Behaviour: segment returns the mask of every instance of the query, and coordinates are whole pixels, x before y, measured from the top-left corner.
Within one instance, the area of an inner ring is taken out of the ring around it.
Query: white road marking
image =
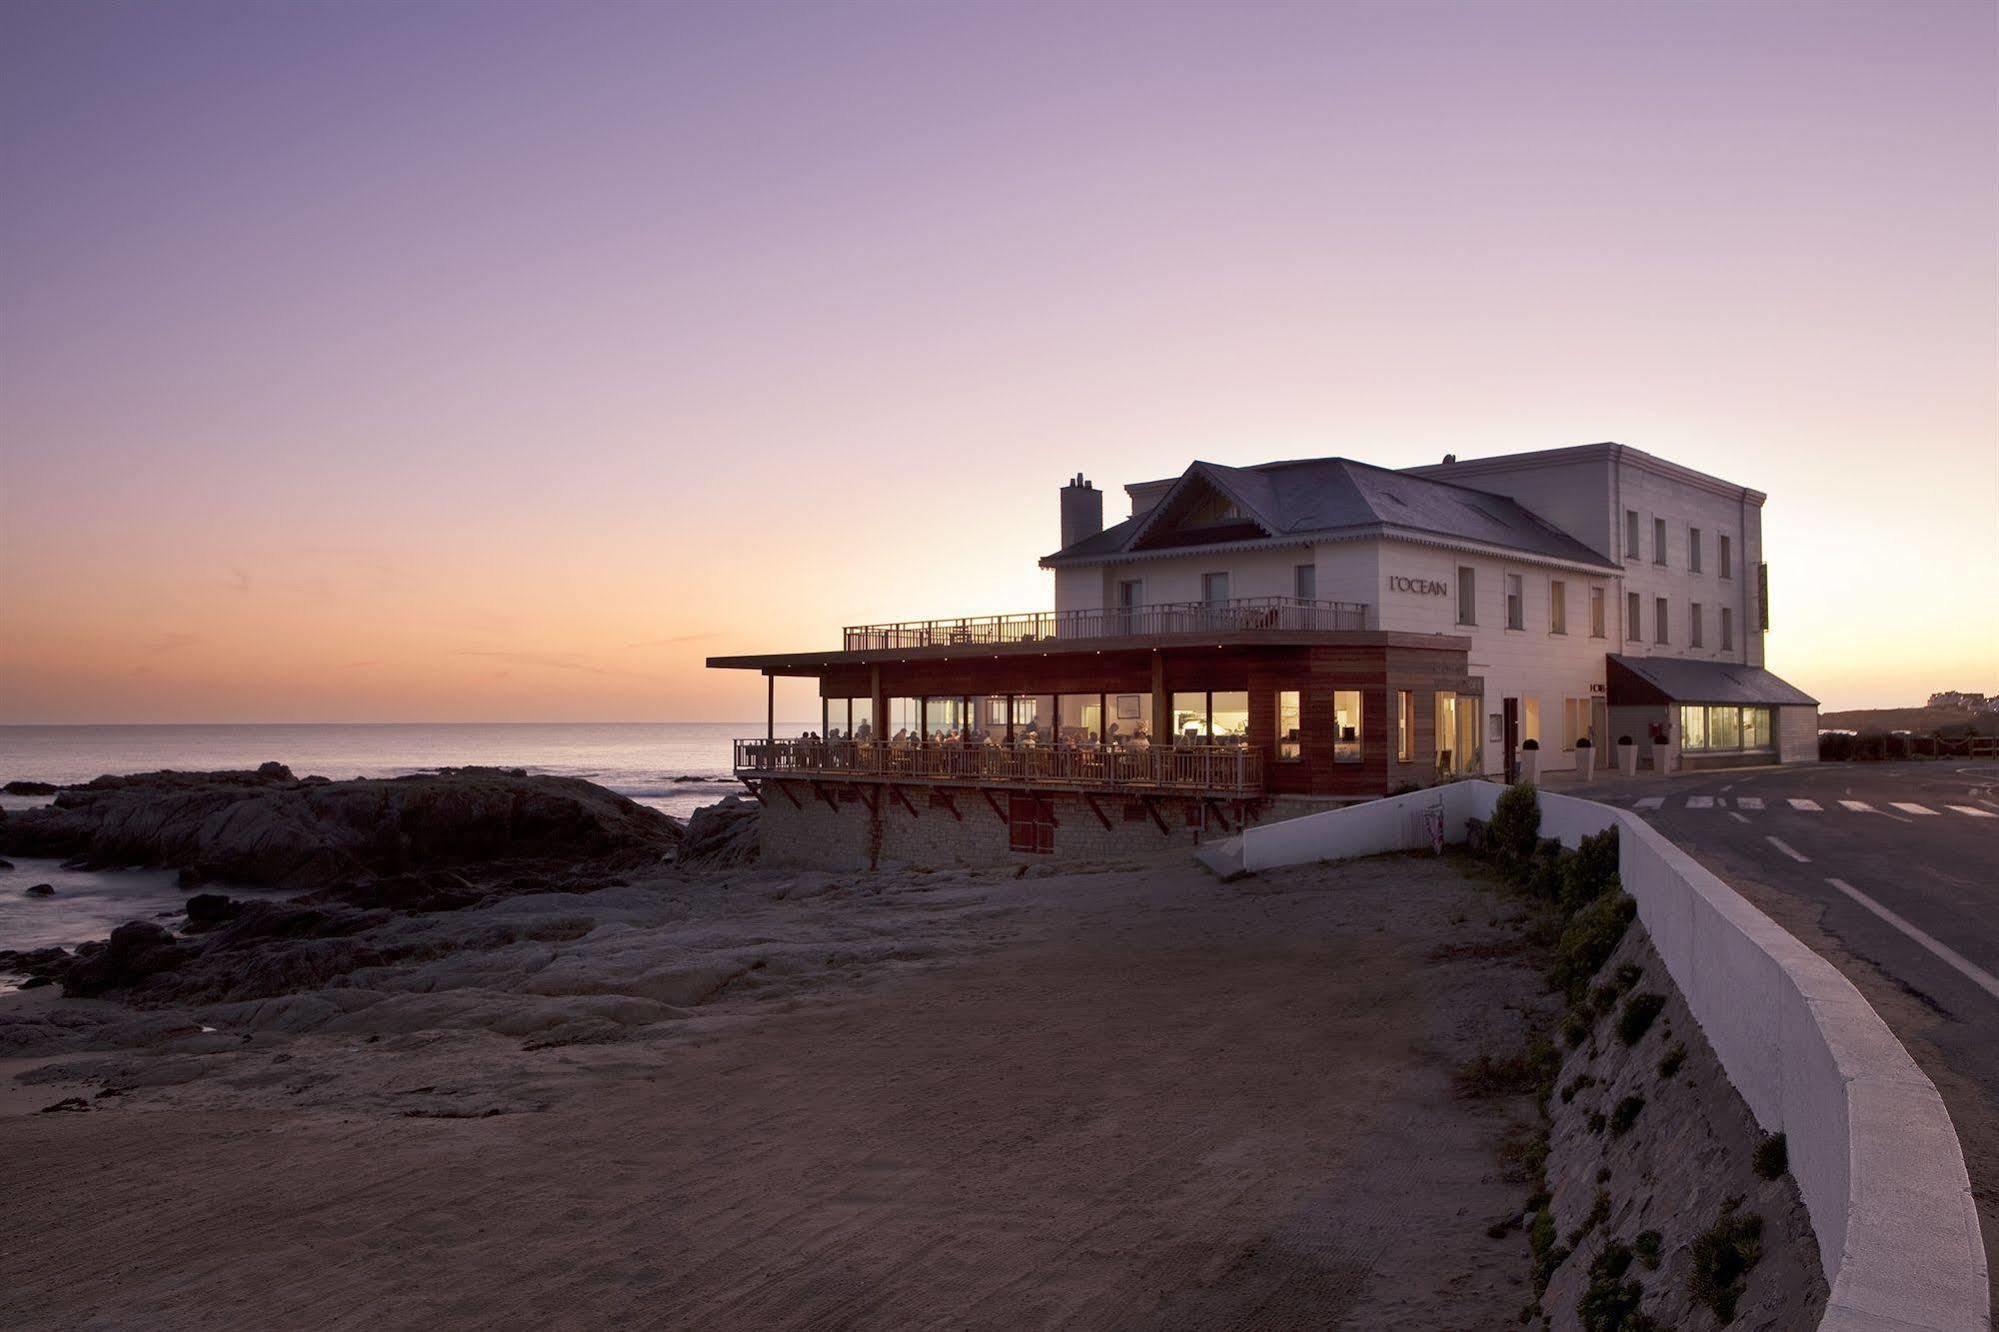
[[[1722,793],[1732,790],[1736,783],[1729,783],[1724,785],[1721,789]]]
[[[1652,796],[1638,799],[1636,803],[1636,808],[1643,809],[1659,809],[1663,803],[1664,797]]]
[[[1710,796],[1694,796],[1687,799],[1687,809],[1710,809],[1715,807],[1715,799]]]
[[[1936,811],[1915,803],[1901,802],[1890,802],[1895,808],[1910,814],[1936,816]]]
[[[1746,797],[1737,798],[1737,804],[1739,808],[1751,810],[1761,810],[1765,807],[1762,797]]]
[[[1800,863],[1810,863],[1810,859],[1776,837],[1771,836],[1766,838],[1774,847],[1787,856]]]
[[[1979,818],[1994,818],[1999,816],[1990,811],[1970,806],[1958,805],[1951,805],[1946,807],[1960,813]]]
[[[1842,880],[1829,877],[1828,883],[1892,926],[1899,930],[1951,967],[1965,976],[1995,998],[1999,1000],[1999,980],[1941,942]]]
[[[1731,817],[1744,824],[1752,822],[1741,814],[1733,810],[1728,811]]]
[[[1812,812],[1821,812],[1821,806],[1815,801],[1803,798],[1789,798],[1788,803],[1796,810]]]
[[[1842,800],[1838,802],[1849,811],[1871,813],[1876,812],[1870,804],[1864,801],[1854,800]]]

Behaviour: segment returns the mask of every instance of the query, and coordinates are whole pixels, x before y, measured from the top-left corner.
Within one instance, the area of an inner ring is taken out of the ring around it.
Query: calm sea
[[[102,776],[170,768],[188,771],[252,768],[274,759],[303,777],[399,776],[449,766],[520,767],[532,773],[582,777],[680,818],[741,788],[731,777],[731,739],[762,734],[762,721],[744,723],[0,726],[0,784],[16,779],[71,784]],[[21,861],[11,870],[0,870],[0,948],[28,949],[100,937],[122,920],[178,913],[186,897],[169,874],[144,872],[82,873],[63,871],[54,861]],[[19,808],[45,803],[48,798],[0,796],[0,807]],[[26,898],[24,888],[43,881],[56,886],[54,898]],[[778,734],[795,735],[817,722],[779,723]]]

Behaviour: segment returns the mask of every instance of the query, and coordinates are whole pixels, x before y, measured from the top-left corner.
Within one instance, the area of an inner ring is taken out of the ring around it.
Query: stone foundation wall
[[[1161,799],[1155,806],[1167,825],[1164,833],[1143,803],[1118,796],[1097,796],[1095,811],[1081,794],[1051,794],[1054,820],[1046,853],[1011,849],[1011,826],[977,789],[951,789],[947,802],[920,788],[904,788],[908,807],[879,787],[866,790],[879,807],[872,811],[858,788],[823,785],[836,802],[832,805],[801,783],[792,783],[795,802],[776,787],[766,787],[760,821],[761,857],[765,863],[851,870],[894,864],[940,866],[1126,859],[1176,848],[1186,849],[1239,830],[1236,805],[1226,805],[1228,827],[1184,799]],[[1271,797],[1250,808],[1251,825],[1317,812],[1344,802],[1319,798]],[[994,792],[1001,812],[1011,811],[1007,793]]]

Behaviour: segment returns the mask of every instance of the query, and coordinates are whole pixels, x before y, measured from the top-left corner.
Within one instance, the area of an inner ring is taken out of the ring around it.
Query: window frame
[[[1503,575],[1505,628],[1514,631],[1524,631],[1524,575],[1508,573]]]
[[[1626,613],[1627,621],[1625,638],[1627,642],[1643,642],[1642,605],[1642,594],[1635,590],[1626,592]]]
[[[1591,586],[1590,591],[1590,638],[1607,639],[1607,600],[1605,589],[1600,586]]]
[[[1665,566],[1669,564],[1668,533],[1667,519],[1655,515],[1653,522],[1654,534],[1654,550],[1653,563],[1658,566]]]
[[[1316,563],[1301,563],[1293,566],[1293,593],[1295,598],[1301,601],[1317,601],[1316,570]]]
[[[1458,580],[1457,617],[1456,624],[1469,627],[1476,627],[1478,623],[1476,616],[1477,584],[1475,566],[1458,566],[1457,572]]]
[[[1414,761],[1416,720],[1415,715],[1415,690],[1397,690],[1397,762],[1410,763]]]
[[[1690,612],[1688,625],[1689,635],[1689,646],[1695,648],[1704,648],[1703,613],[1703,603],[1696,601],[1690,601]]]
[[[1639,542],[1640,536],[1640,515],[1637,509],[1626,509],[1625,514],[1625,560],[1635,561],[1641,558]]]
[[[1717,533],[1717,573],[1719,578],[1732,580],[1732,537],[1726,533]]]
[[[1550,612],[1550,633],[1567,636],[1566,622],[1566,579],[1550,579],[1549,586]]]
[[[1275,715],[1276,761],[1284,763],[1302,762],[1304,737],[1302,691],[1293,689],[1275,691]],[[1286,698],[1290,700],[1290,719],[1296,739],[1286,739]]]
[[[1688,526],[1689,544],[1688,569],[1691,573],[1702,574],[1702,531],[1699,527]]]
[[[1654,598],[1654,644],[1670,646],[1670,615],[1669,598],[1662,596]]]
[[[1230,571],[1205,571],[1201,576],[1202,604],[1211,606],[1224,603],[1231,600]],[[1221,597],[1216,597],[1211,590],[1216,580],[1220,581],[1222,592]]]

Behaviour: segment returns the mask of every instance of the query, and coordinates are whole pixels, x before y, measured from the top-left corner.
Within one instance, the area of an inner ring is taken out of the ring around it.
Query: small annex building
[[[803,738],[762,735],[735,743],[735,772],[763,802],[766,856],[827,865],[982,863],[1013,856],[1125,854],[1474,773],[1512,778],[1530,741],[1544,773],[1570,770],[1591,749],[1607,770],[1616,739],[1630,733],[1649,767],[1655,735],[1667,737],[1686,766],[1815,761],[1817,703],[1766,669],[1767,585],[1759,493],[1613,443],[1397,470],[1335,457],[1236,467],[1197,461],[1177,476],[1129,485],[1130,515],[1106,527],[1102,493],[1079,475],[1060,490],[1061,545],[1039,561],[1055,578],[1051,610],[849,626],[838,648],[709,659],[709,666],[817,680],[821,726]]]

